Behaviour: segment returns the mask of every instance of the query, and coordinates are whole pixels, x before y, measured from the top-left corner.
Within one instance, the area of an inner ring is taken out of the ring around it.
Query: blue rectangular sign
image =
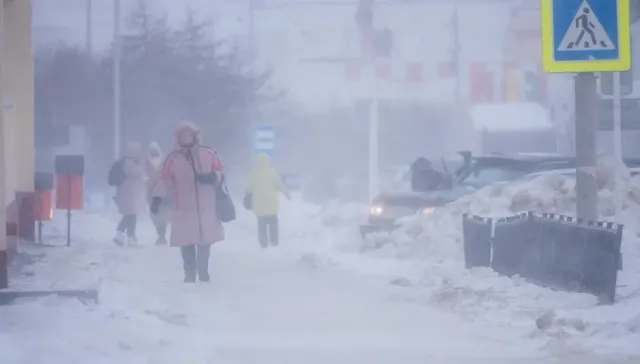
[[[629,0],[542,0],[543,62],[545,69],[550,72],[589,72],[624,71],[630,68],[631,59],[630,42]]]
[[[273,127],[265,125],[255,126],[254,133],[254,149],[255,153],[264,153],[271,154],[275,146],[275,131]]]

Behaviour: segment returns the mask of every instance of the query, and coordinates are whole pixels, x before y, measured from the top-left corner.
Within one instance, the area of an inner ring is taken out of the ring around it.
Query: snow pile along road
[[[395,284],[415,288],[405,290],[409,298],[457,312],[490,325],[523,325],[531,327],[532,335],[548,335],[554,338],[578,338],[583,346],[595,345],[621,352],[637,352],[640,348],[635,344],[640,338],[640,218],[640,178],[631,178],[627,170],[623,176],[624,202],[621,215],[626,227],[623,243],[624,269],[618,276],[618,302],[613,306],[598,306],[596,298],[591,295],[557,291],[533,285],[518,277],[510,278],[500,276],[488,269],[465,270],[463,261],[461,217],[466,212],[487,217],[501,217],[528,210],[573,215],[575,210],[575,178],[554,174],[546,175],[530,181],[487,187],[438,210],[432,216],[418,216],[408,219],[402,228],[390,234],[373,235],[363,243],[357,235],[357,225],[363,218],[363,207],[357,214],[352,206],[340,214],[330,208],[323,211],[318,209],[313,217],[305,218],[305,237],[312,230],[324,235],[307,239],[321,244],[325,247],[307,246],[303,248],[311,252],[302,258],[315,264],[337,265],[383,276]],[[615,180],[611,161],[603,158],[598,165],[598,175],[601,219],[612,221],[615,213],[613,192]],[[345,220],[332,224],[326,221],[346,216]],[[318,226],[316,231],[310,227],[312,223]],[[334,252],[362,254],[330,254]]]
[[[350,253],[357,252],[359,238],[358,227],[365,217],[366,206],[355,204],[343,204],[333,203],[323,206],[312,205],[299,200],[294,200],[284,205],[279,217],[283,222],[281,227],[286,241],[285,245],[297,251],[301,250],[322,253]]]

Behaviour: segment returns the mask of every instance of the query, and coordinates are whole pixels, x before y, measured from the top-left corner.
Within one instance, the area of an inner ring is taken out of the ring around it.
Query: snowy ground
[[[401,287],[405,299],[456,314],[487,327],[524,329],[528,338],[544,340],[551,347],[558,345],[570,347],[574,350],[583,350],[617,354],[640,355],[640,348],[636,345],[640,337],[640,283],[638,271],[639,245],[634,231],[630,228],[625,237],[625,270],[619,273],[618,302],[612,306],[599,306],[595,297],[591,295],[557,291],[533,285],[520,278],[508,278],[500,276],[487,269],[464,270],[462,249],[462,236],[459,225],[460,215],[446,211],[431,217],[410,221],[403,230],[389,236],[380,236],[362,243],[353,231],[350,237],[345,230],[339,234],[325,233],[322,246],[305,246],[304,259],[320,267],[336,267],[373,276],[388,284]],[[336,216],[343,214],[345,210],[324,212],[318,223],[331,227]],[[543,316],[550,318],[542,331],[536,327],[536,321]],[[454,223],[451,215],[457,215]]]
[[[314,222],[324,235],[318,240],[324,243],[319,246],[307,246],[307,258],[319,266],[334,266],[375,275],[391,284],[404,287],[407,299],[460,315],[471,321],[478,322],[489,327],[531,327],[530,337],[547,340],[549,346],[566,345],[574,349],[606,353],[640,355],[640,270],[640,178],[631,179],[627,174],[623,180],[624,202],[621,218],[626,227],[623,241],[624,269],[618,276],[617,304],[610,306],[599,306],[595,297],[585,294],[555,291],[531,284],[518,277],[512,279],[499,276],[487,269],[476,269],[468,271],[463,268],[461,213],[470,212],[485,216],[506,216],[525,210],[573,214],[575,207],[574,181],[561,175],[550,175],[536,180],[505,186],[492,186],[468,196],[445,208],[437,209],[434,215],[407,219],[403,228],[391,234],[381,234],[361,242],[354,231],[345,227],[355,225],[364,218],[357,208],[333,207],[317,210],[314,219],[306,219],[304,228],[297,229],[301,233],[311,230],[308,226]],[[614,210],[610,167],[605,162],[599,168],[601,217],[613,221]],[[344,226],[337,221],[349,221]],[[536,329],[536,322],[541,324],[541,329]]]
[[[295,202],[284,205],[282,217],[284,236],[282,248],[262,252],[254,241],[254,222],[244,214],[229,229],[229,240],[216,246],[212,258],[213,281],[208,284],[183,285],[179,253],[173,248],[149,246],[152,236],[148,225],[143,224],[142,241],[148,244],[138,248],[118,248],[108,241],[115,223],[103,216],[85,214],[76,216],[73,246],[31,249],[35,254],[44,252],[47,256],[34,265],[25,267],[22,275],[12,282],[15,288],[98,288],[101,300],[97,305],[56,298],[24,301],[0,308],[0,355],[7,364],[106,363],[219,363],[466,363],[556,363],[607,364],[640,362],[638,327],[628,316],[638,306],[631,292],[619,305],[597,308],[591,296],[552,291],[481,270],[468,272],[461,267],[456,228],[447,221],[454,215],[440,216],[438,229],[427,235],[424,230],[435,222],[421,221],[419,233],[411,223],[397,242],[373,248],[361,244],[356,229],[362,210],[359,206],[331,206],[322,208]],[[539,331],[534,320],[552,308],[558,315],[551,330]],[[52,238],[51,243],[62,244],[60,239]]]

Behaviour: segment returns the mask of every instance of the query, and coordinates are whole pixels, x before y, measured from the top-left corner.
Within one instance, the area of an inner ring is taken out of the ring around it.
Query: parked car
[[[398,227],[397,220],[401,218],[417,214],[431,214],[437,208],[450,203],[467,194],[491,184],[504,183],[520,179],[532,173],[543,170],[566,169],[573,166],[573,158],[554,154],[525,153],[508,155],[494,154],[474,158],[469,152],[459,152],[463,159],[462,165],[453,172],[454,182],[452,186],[444,186],[436,191],[426,192],[400,192],[394,191],[382,193],[372,201],[367,222],[360,226],[360,233],[363,238],[370,233],[392,231]]]
[[[564,169],[546,170],[542,170],[531,173],[524,176],[519,180],[526,181],[532,180],[545,175],[557,174],[572,178],[575,178],[576,174],[576,168],[570,168]],[[636,176],[640,174],[640,165],[635,166],[634,162],[628,163],[624,163],[627,164],[629,172],[632,177]]]
[[[380,191],[393,191],[395,192],[406,191],[411,191],[411,165],[405,165],[403,166],[398,166],[385,168],[380,173]],[[458,169],[462,164],[460,160],[447,160],[441,159],[432,161],[434,169],[446,174],[451,173],[448,171]]]

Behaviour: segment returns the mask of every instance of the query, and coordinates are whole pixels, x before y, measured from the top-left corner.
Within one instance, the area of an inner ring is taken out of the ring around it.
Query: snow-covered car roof
[[[548,170],[531,173],[523,176],[521,180],[531,180],[541,176],[554,174],[557,175],[562,175],[571,177],[575,177],[576,173],[575,167],[570,169],[562,169]],[[629,172],[633,176],[640,174],[640,167],[632,167],[628,168]]]
[[[512,170],[517,170],[521,172],[528,173],[544,170],[554,170],[574,167],[574,158],[556,154],[537,154],[522,153],[518,154],[493,154],[476,157],[472,157],[472,163],[469,167],[469,172],[479,169],[488,168],[502,168]],[[460,177],[464,178],[468,173],[461,173]]]

